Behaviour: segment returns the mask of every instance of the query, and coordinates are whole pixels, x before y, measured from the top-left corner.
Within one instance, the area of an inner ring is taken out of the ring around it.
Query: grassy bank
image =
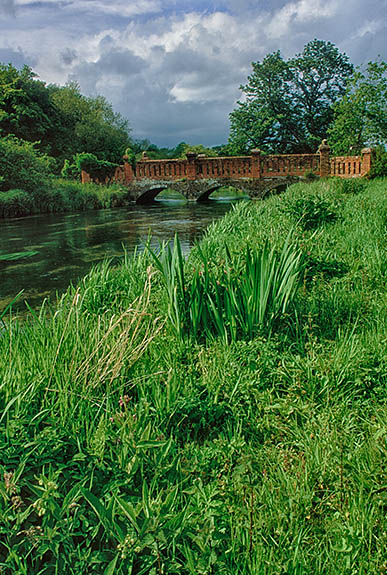
[[[107,262],[96,268],[51,309],[46,306],[23,323],[7,315],[0,339],[0,565],[5,575],[24,574],[241,574],[380,574],[386,571],[386,457],[387,453],[386,404],[386,226],[387,220],[386,179],[367,183],[322,182],[293,186],[285,193],[262,202],[240,204],[212,227],[185,263],[176,245],[157,254],[146,251],[127,258],[117,270]]]
[[[52,213],[71,212],[122,206],[127,204],[127,191],[118,185],[104,186],[91,183],[83,185],[79,182],[55,178],[48,178],[32,191],[26,191],[22,189],[13,189],[0,193],[0,218],[10,218],[42,213]]]

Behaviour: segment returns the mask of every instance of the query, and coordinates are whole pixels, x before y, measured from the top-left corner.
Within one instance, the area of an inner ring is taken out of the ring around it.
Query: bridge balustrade
[[[240,156],[238,157],[217,157],[213,158],[203,157],[204,158],[198,157],[195,162],[196,170],[196,176],[199,180],[201,178],[210,179],[215,178],[217,179],[222,178],[229,179],[246,178],[251,177],[252,166],[250,156]]]
[[[295,175],[293,176],[303,175],[307,171],[311,170],[317,174],[320,172],[320,154],[298,154],[296,155],[276,155],[260,156],[260,173],[261,177],[274,176]]]
[[[358,177],[362,175],[362,156],[351,156],[347,157],[341,156],[331,158],[330,169],[331,176],[341,177],[345,178],[352,177]]]
[[[289,176],[294,177],[299,177],[310,171],[321,177],[335,176],[344,178],[363,177],[370,171],[372,160],[372,149],[363,149],[361,156],[346,156],[334,157],[330,156],[330,149],[325,139],[319,147],[319,153],[313,154],[265,155],[259,150],[252,150],[251,156],[215,157],[208,157],[191,152],[187,153],[187,159],[172,159],[154,160],[147,158],[145,152],[142,160],[138,161],[135,168],[130,165],[125,155],[125,165],[117,167],[113,178],[109,181],[115,181],[128,185],[137,182],[141,183],[145,180],[156,181],[171,181],[175,182],[213,180],[255,180]],[[82,170],[82,182],[92,181],[91,176]],[[109,183],[107,178],[105,183]]]
[[[176,180],[184,178],[187,176],[187,160],[147,160],[149,159],[137,162],[134,176],[136,180],[146,179],[155,180]]]

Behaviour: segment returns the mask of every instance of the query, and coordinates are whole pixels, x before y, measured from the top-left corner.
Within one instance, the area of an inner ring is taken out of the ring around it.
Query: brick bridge
[[[245,191],[251,198],[262,198],[271,190],[283,191],[288,185],[302,179],[308,172],[320,177],[336,176],[348,178],[361,177],[367,174],[371,165],[371,149],[364,149],[361,156],[331,157],[329,147],[324,140],[316,154],[284,155],[264,155],[258,150],[253,150],[250,156],[224,157],[208,157],[187,152],[187,159],[152,160],[144,153],[141,161],[133,168],[124,156],[124,165],[117,168],[113,177],[103,183],[117,182],[127,186],[130,200],[140,204],[150,203],[162,190],[171,189],[180,193],[187,199],[202,201],[208,199],[211,193],[220,187],[229,186]],[[90,175],[82,171],[82,183],[91,181]]]

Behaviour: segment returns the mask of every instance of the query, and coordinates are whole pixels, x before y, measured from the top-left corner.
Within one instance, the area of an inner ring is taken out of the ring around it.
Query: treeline
[[[111,166],[121,162],[124,151],[131,143],[128,121],[114,111],[110,103],[103,96],[84,97],[76,83],[70,83],[64,86],[48,85],[38,79],[29,67],[25,66],[20,70],[11,65],[0,64],[0,216],[5,217],[48,211],[62,211],[101,206],[97,196],[102,193],[89,194],[86,199],[79,190],[77,201],[74,202],[74,188],[57,179],[69,158],[71,163],[74,157],[87,154],[97,158],[102,164]]]
[[[66,158],[70,158],[77,153],[86,152],[92,153],[101,159],[113,162],[119,162],[126,147],[130,145],[128,121],[119,114],[114,112],[110,103],[103,96],[85,97],[80,92],[79,86],[73,82],[64,86],[48,85],[38,79],[29,67],[25,66],[22,70],[18,70],[10,64],[6,65],[0,64],[0,136],[5,137],[11,134],[20,140],[35,143],[36,150],[52,159],[51,167],[59,174]]]

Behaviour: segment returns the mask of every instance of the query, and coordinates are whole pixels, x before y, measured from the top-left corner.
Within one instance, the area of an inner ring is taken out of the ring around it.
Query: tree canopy
[[[286,61],[282,57],[280,51],[269,54],[261,62],[252,62],[253,73],[248,77],[248,83],[240,87],[244,96],[230,116],[231,123],[229,145],[236,153],[244,153],[257,146],[267,152],[288,153],[300,153],[315,152],[318,145],[327,134],[328,128],[333,118],[333,106],[338,99],[344,95],[348,81],[353,72],[353,67],[346,55],[341,53],[332,43],[314,39],[305,46],[302,53]]]
[[[335,154],[359,153],[364,146],[387,146],[387,63],[383,61],[368,62],[365,70],[357,69],[342,99],[337,102],[334,108],[334,120],[329,131],[329,142]]]
[[[119,163],[125,150],[131,143],[128,123],[121,115],[114,112],[110,103],[102,96],[86,97],[81,94],[79,86],[75,83],[70,83],[64,86],[48,85],[38,79],[29,67],[25,66],[20,71],[11,65],[0,64],[0,136],[13,135],[20,139],[36,143],[37,149],[55,159],[59,170],[65,158],[84,152],[91,153],[103,160]]]

